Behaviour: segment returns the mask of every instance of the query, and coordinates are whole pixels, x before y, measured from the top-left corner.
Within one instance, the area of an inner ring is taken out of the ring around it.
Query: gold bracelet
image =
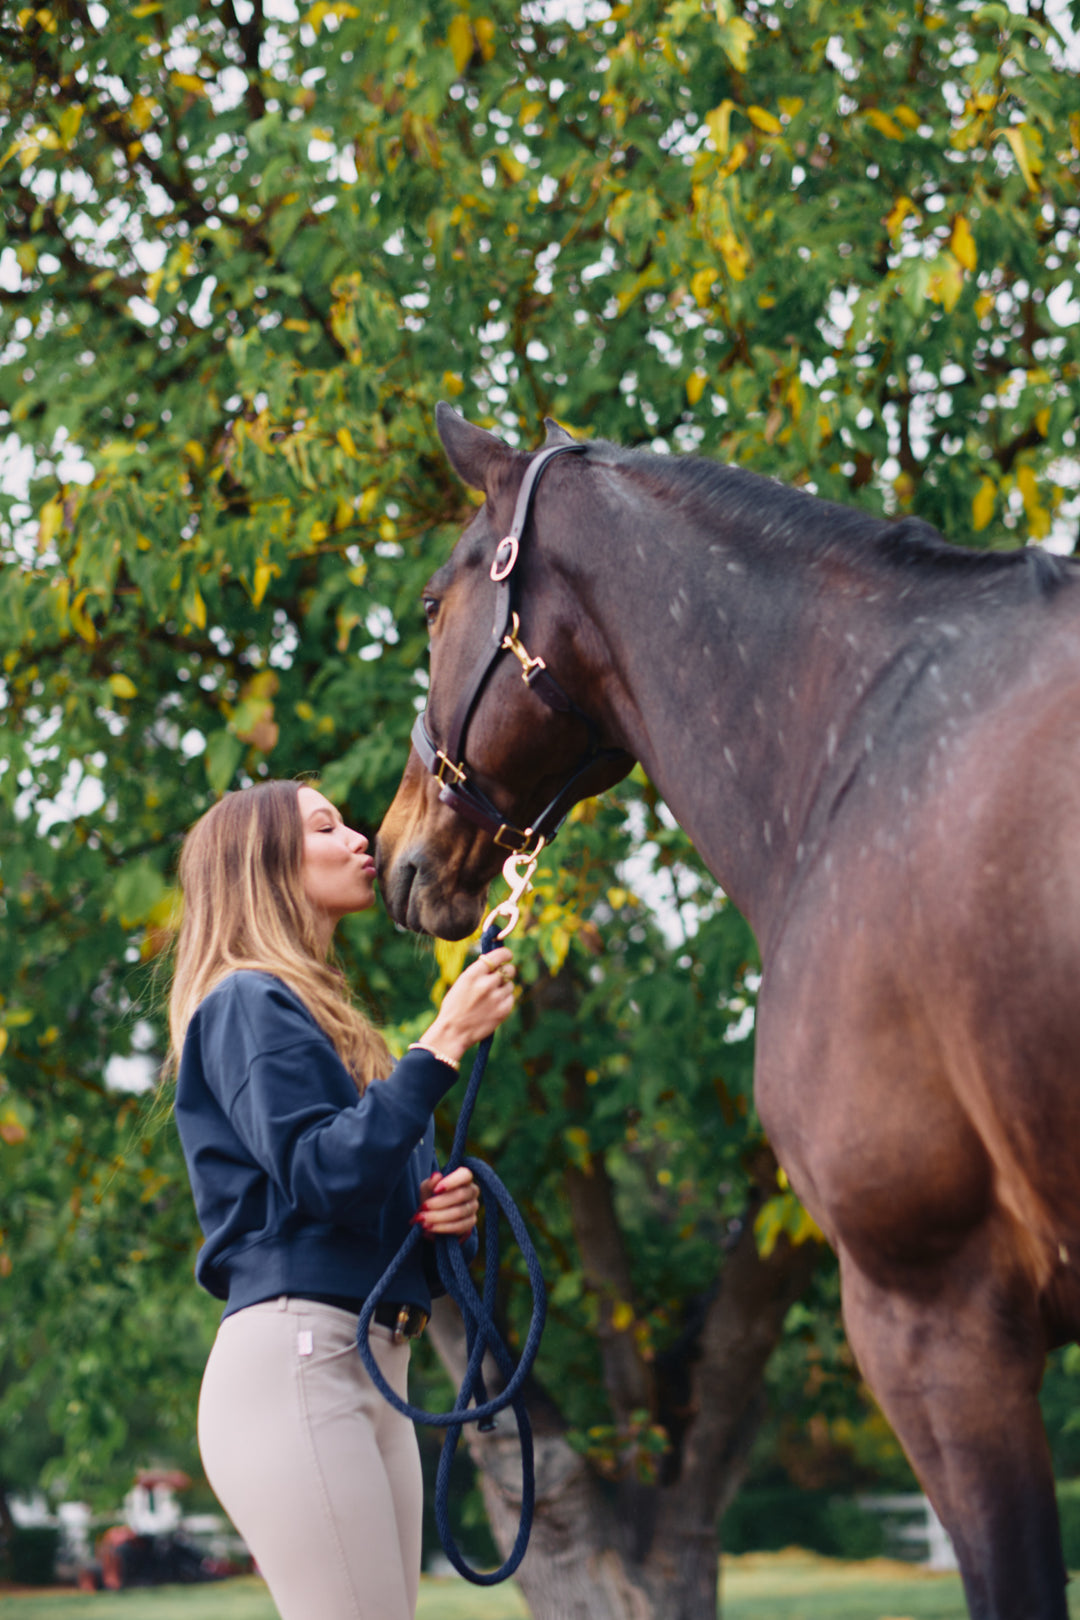
[[[455,1071],[460,1071],[460,1059],[455,1059],[435,1049],[420,1042],[410,1044],[407,1050],[423,1050],[440,1062],[450,1067]]]

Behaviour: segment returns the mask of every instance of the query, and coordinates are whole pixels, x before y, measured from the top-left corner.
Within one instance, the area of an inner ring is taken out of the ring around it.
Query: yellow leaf
[[[612,1310],[611,1325],[616,1332],[625,1332],[632,1326],[634,1319],[634,1313],[632,1305],[625,1301],[619,1299]]]
[[[694,371],[687,377],[685,386],[688,402],[693,407],[699,402],[705,389],[707,379],[704,374],[699,371]]]
[[[734,280],[740,281],[745,278],[746,270],[750,262],[750,254],[730,229],[721,236],[718,243],[729,273]]]
[[[128,109],[128,121],[139,132],[145,131],[152,122],[157,111],[157,104],[152,98],[140,92],[134,96]]]
[[[795,118],[804,105],[804,98],[796,96],[780,96],[777,100],[782,112],[789,118]]]
[[[1038,411],[1035,417],[1035,423],[1036,429],[1039,433],[1044,438],[1048,435],[1050,422],[1050,411],[1048,407]]]
[[[711,135],[716,150],[721,156],[726,155],[730,142],[730,117],[736,103],[726,98],[720,105],[705,115],[705,122]]]
[[[202,446],[196,441],[192,439],[187,441],[184,446],[185,452],[198,468],[202,468],[205,463],[205,452]]]
[[[972,518],[974,531],[979,532],[988,526],[992,519],[995,507],[997,491],[994,481],[984,476],[972,502]]]
[[[283,329],[300,333],[305,333],[309,331],[311,323],[306,320],[295,318],[289,318],[282,322]]]
[[[140,19],[159,12],[163,9],[161,0],[146,0],[146,2],[133,7],[129,13],[131,17]]]
[[[733,17],[721,24],[721,45],[730,62],[737,72],[745,72],[748,64],[748,49],[755,36],[753,27],[741,17]]]
[[[919,115],[912,109],[903,105],[898,105],[893,110],[894,118],[911,130],[918,130],[921,121]]]
[[[97,639],[97,632],[93,622],[85,612],[84,607],[87,594],[85,590],[79,593],[68,609],[68,616],[72,627],[81,638],[90,645],[94,644]]]
[[[951,312],[959,299],[963,286],[963,278],[959,264],[952,254],[941,254],[933,263],[926,290],[929,298],[943,307],[946,312]]]
[[[264,561],[257,564],[254,570],[251,598],[254,606],[260,606],[276,570],[274,565]]]
[[[976,245],[969,225],[964,215],[958,215],[954,224],[950,242],[951,251],[960,264],[971,273],[975,270],[977,262]]]
[[[38,544],[39,553],[45,551],[61,527],[63,520],[63,503],[61,497],[53,497],[43,505],[39,517]]]
[[[347,456],[353,459],[358,459],[358,452],[354,440],[348,427],[343,427],[337,430],[336,439],[338,444]]]
[[[1029,535],[1036,539],[1043,539],[1050,531],[1050,512],[1039,502],[1038,481],[1034,470],[1030,465],[1022,464],[1016,474],[1016,482],[1022,496],[1028,524]]]
[[[202,79],[195,75],[181,72],[175,72],[170,75],[171,82],[184,91],[197,96],[204,97],[208,94],[207,85]]]
[[[328,538],[330,532],[328,524],[325,521],[319,520],[312,525],[309,537],[311,543],[316,544],[320,543]]]
[[[495,51],[495,25],[492,19],[484,17],[478,17],[472,27],[484,61],[491,61]]]
[[[122,673],[114,673],[109,677],[108,684],[111,691],[114,695],[122,699],[129,700],[137,696],[137,688],[130,678]]]
[[[981,322],[989,315],[995,306],[995,295],[990,292],[984,292],[977,297],[974,307],[976,316]]]
[[[361,522],[365,522],[369,520],[379,499],[379,488],[375,484],[364,491],[359,503],[358,516]]]
[[[691,279],[690,288],[695,300],[699,307],[704,308],[710,303],[711,291],[716,275],[715,269],[709,268],[697,271]]]
[[[866,110],[864,115],[867,121],[882,134],[891,139],[901,141],[905,139],[904,129],[891,117],[886,113],[876,108],[871,108]]]
[[[452,19],[447,32],[447,43],[453,55],[456,70],[459,75],[463,73],[472,57],[475,45],[471,22],[464,13],[458,13]]]
[[[775,135],[782,133],[782,126],[780,121],[776,116],[765,109],[755,105],[751,105],[746,108],[747,117],[758,129],[766,133]]]
[[[161,267],[147,275],[145,285],[145,296],[150,303],[156,303],[156,299],[165,274],[165,268]]]
[[[608,889],[606,897],[609,904],[614,911],[620,910],[626,906],[629,898],[628,891],[621,887],[613,887]]]
[[[516,184],[524,178],[527,172],[527,167],[511,153],[504,149],[499,152],[500,163],[508,177]]]
[[[465,385],[462,376],[458,373],[444,371],[442,379],[442,385],[445,392],[452,398],[460,396],[464,391]]]
[[[1013,126],[1003,132],[1008,143],[1012,149],[1025,182],[1030,191],[1035,192],[1039,189],[1034,175],[1031,157],[1028,151],[1022,126]]]
[[[207,617],[205,603],[197,587],[194,591],[186,610],[193,623],[201,630],[205,629]]]
[[[440,971],[440,983],[443,989],[454,983],[464,967],[474,939],[467,939],[458,941],[448,941],[437,938],[434,943],[434,955]]]
[[[6,1050],[9,1040],[9,1031],[5,1028],[0,1028],[0,1056]]]
[[[83,111],[82,105],[77,103],[68,106],[62,112],[59,119],[59,127],[61,139],[65,147],[70,147],[77,133],[81,122]]]
[[[719,178],[726,178],[740,167],[748,155],[748,146],[742,141],[738,141],[717,173]]]

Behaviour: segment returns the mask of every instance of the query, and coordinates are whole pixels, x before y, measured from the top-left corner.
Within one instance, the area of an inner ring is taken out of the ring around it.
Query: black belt
[[[373,1314],[375,1322],[392,1330],[396,1341],[418,1338],[423,1332],[429,1320],[429,1314],[415,1304],[387,1301],[378,1303]],[[290,1297],[311,1300],[344,1310],[358,1316],[365,1305],[365,1298],[324,1293],[292,1292]]]

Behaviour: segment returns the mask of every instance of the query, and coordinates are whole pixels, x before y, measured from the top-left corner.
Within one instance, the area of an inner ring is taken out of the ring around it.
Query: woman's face
[[[300,786],[298,800],[303,829],[303,855],[302,876],[305,893],[321,923],[325,921],[327,943],[335,925],[346,914],[367,909],[374,901],[375,861],[367,852],[368,842],[364,836],[345,825],[339,812],[324,796],[309,786]]]

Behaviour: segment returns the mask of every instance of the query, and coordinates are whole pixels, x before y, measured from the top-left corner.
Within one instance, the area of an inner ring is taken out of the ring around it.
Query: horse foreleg
[[[841,1253],[844,1316],[849,1339],[864,1376],[900,1440],[925,1491],[954,1543],[972,1620],[1067,1620],[1066,1583],[1049,1450],[1037,1398],[1045,1352],[1034,1302],[1017,1283],[1005,1287],[993,1264],[992,1241],[976,1234],[953,1256],[903,1277],[874,1278]]]

